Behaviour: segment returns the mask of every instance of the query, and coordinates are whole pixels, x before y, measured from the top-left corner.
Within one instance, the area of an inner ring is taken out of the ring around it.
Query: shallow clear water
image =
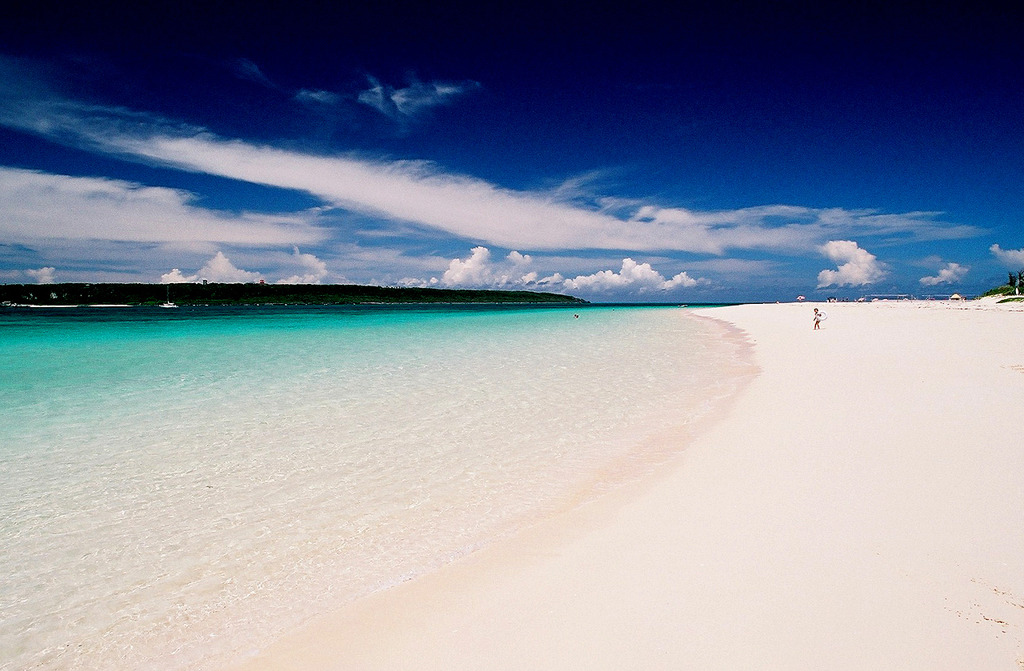
[[[715,328],[673,309],[607,308],[304,308],[90,309],[0,311],[0,669],[212,669],[321,611],[435,568],[548,513],[569,506],[645,469],[660,456],[648,441],[655,435],[696,420],[735,388],[736,351]]]

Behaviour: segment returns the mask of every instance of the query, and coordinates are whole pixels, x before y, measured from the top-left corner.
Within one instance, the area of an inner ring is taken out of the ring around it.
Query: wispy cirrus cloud
[[[628,221],[649,225],[652,230],[669,233],[689,250],[721,255],[728,249],[766,249],[800,251],[815,251],[824,241],[841,236],[855,237],[871,236],[887,242],[957,239],[979,236],[983,231],[976,227],[942,222],[938,212],[911,212],[899,214],[888,214],[866,209],[816,208],[787,205],[768,205],[731,210],[703,211],[641,204],[630,217]]]
[[[297,90],[290,90],[274,81],[264,73],[260,67],[252,60],[245,58],[237,58],[228,62],[228,67],[237,78],[251,82],[273,91],[279,92],[291,97],[296,101],[305,105],[314,106],[334,106],[345,100],[345,96],[339,93],[321,89],[302,88]]]
[[[471,81],[453,82],[427,82],[413,81],[406,87],[397,89],[381,82],[373,76],[367,76],[370,87],[358,94],[358,101],[375,109],[383,115],[396,120],[409,120],[433,108],[451,103],[455,98],[480,87],[479,83]]]
[[[228,67],[237,78],[254,83],[271,90],[287,93],[297,101],[309,105],[335,106],[345,101],[353,101],[370,107],[395,121],[408,122],[437,107],[452,104],[457,98],[481,87],[478,82],[467,80],[457,82],[443,81],[424,82],[413,78],[407,86],[398,88],[384,83],[370,74],[366,77],[369,88],[358,91],[347,91],[343,92],[312,88],[288,89],[269,78],[255,62],[247,58],[238,58],[228,61]]]
[[[79,108],[64,101],[51,105],[39,104],[29,113],[14,113],[8,107],[0,117],[3,123],[76,145],[145,162],[234,179],[307,192],[333,206],[387,220],[438,230],[469,240],[505,247],[539,250],[574,249],[610,249],[648,251],[678,251],[720,255],[730,250],[771,250],[804,254],[841,235],[919,240],[978,236],[980,229],[941,222],[934,213],[881,214],[867,210],[826,209],[779,205],[715,211],[699,211],[634,202],[591,205],[574,196],[561,197],[554,192],[513,190],[474,177],[448,172],[429,162],[401,160],[386,161],[346,155],[318,155],[219,137],[207,131],[120,109]]]
[[[302,89],[295,94],[294,98],[299,102],[310,105],[316,105],[331,106],[336,105],[343,100],[343,96],[334,92],[323,90]]]
[[[602,251],[600,264],[546,270],[529,280],[539,283],[548,278],[590,286],[655,287],[672,281],[677,289],[699,279],[689,274],[662,276],[662,260],[685,253],[707,257],[686,266],[690,272],[771,275],[781,259],[765,260],[763,253],[812,258],[833,241],[863,240],[873,248],[919,241],[968,238],[985,233],[980,228],[943,221],[941,213],[917,211],[900,213],[776,204],[735,209],[703,210],[663,205],[651,199],[616,199],[595,192],[603,186],[587,176],[536,189],[513,189],[425,161],[377,159],[363,155],[315,153],[220,136],[203,128],[143,111],[82,103],[59,95],[31,77],[19,77],[0,56],[0,80],[16,84],[0,88],[0,124],[92,152],[163,167],[302,192],[321,201],[322,209],[283,215],[207,210],[188,192],[111,179],[75,177],[3,168],[0,182],[0,231],[4,241],[93,239],[145,243],[193,245],[193,253],[213,254],[218,245],[281,250],[321,243],[335,249],[356,242],[321,224],[323,210],[373,223],[358,234],[365,242],[375,233],[374,247],[417,239],[443,241],[442,247],[462,244],[572,256],[581,259]],[[476,83],[415,83],[398,90],[373,79],[361,102],[395,118],[411,118],[468,92]],[[858,268],[855,258],[836,258],[837,269],[823,271],[819,281],[853,282]],[[394,267],[411,270],[452,260],[433,257],[421,263],[408,248],[392,250]],[[337,105],[340,94],[310,88],[293,94],[309,105]],[[356,245],[348,260],[363,272],[374,272],[373,253]],[[239,62],[239,75],[266,86],[274,85],[254,63]],[[324,271],[312,262],[273,277],[316,278]],[[16,176],[27,184],[19,192],[11,181]]]
[[[246,58],[238,58],[229,62],[229,67],[234,74],[241,79],[247,80],[273,90],[280,90],[282,89],[263,73],[263,72],[256,63]]]
[[[223,212],[205,209],[193,204],[194,195],[184,191],[105,178],[68,176],[0,166],[0,238],[8,242],[31,243],[46,240],[93,240],[147,243],[227,243],[244,246],[305,244],[323,240],[326,232],[316,225],[314,213],[281,215]]]

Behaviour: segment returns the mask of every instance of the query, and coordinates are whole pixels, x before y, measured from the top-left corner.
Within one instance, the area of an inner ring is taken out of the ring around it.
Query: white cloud
[[[223,253],[218,251],[216,255],[199,271],[200,276],[214,282],[241,283],[259,280],[261,276],[259,272],[251,272],[235,267]]]
[[[510,252],[502,262],[492,262],[490,250],[481,246],[472,249],[468,259],[451,259],[448,268],[438,282],[445,286],[500,287],[520,287],[530,285],[536,281],[537,272],[525,271],[532,261],[531,257],[515,251]]]
[[[60,175],[0,166],[0,238],[7,242],[36,242],[42,240],[93,240],[172,243],[217,242],[251,246],[307,243],[321,240],[325,234],[311,222],[315,215],[272,215],[216,212],[191,205],[194,196],[183,191],[111,179]]]
[[[684,271],[677,274],[665,282],[662,286],[657,288],[667,289],[666,290],[678,287],[690,288],[702,283],[702,278],[692,278]]]
[[[302,274],[296,274],[289,277],[278,280],[277,284],[318,284],[328,276],[328,272],[326,263],[317,258],[314,254],[300,253],[299,249],[295,246],[292,256],[296,265],[300,267],[303,272]]]
[[[476,82],[453,83],[449,82],[433,82],[427,83],[415,81],[405,88],[397,89],[382,83],[371,75],[368,79],[371,87],[358,95],[358,101],[374,108],[386,116],[396,119],[406,119],[414,117],[426,110],[441,105],[449,104],[453,98],[479,86]]]
[[[260,280],[261,275],[257,272],[251,272],[235,267],[232,263],[222,252],[218,251],[216,255],[205,264],[199,271],[199,276],[213,282],[240,283]]]
[[[672,240],[674,249],[720,255],[729,249],[759,249],[793,251],[809,251],[817,248],[825,241],[843,235],[884,236],[914,240],[956,239],[978,235],[981,231],[977,227],[948,224],[937,220],[938,212],[911,212],[899,214],[880,214],[872,210],[851,210],[783,205],[758,206],[734,210],[700,211],[678,208],[665,208],[648,204],[639,204],[627,221],[644,226],[646,234],[655,240]],[[629,201],[611,201],[610,206],[629,209]]]
[[[317,157],[265,147],[255,147],[236,142],[211,141],[204,138],[156,138],[134,147],[138,154],[186,168],[264,184],[305,190],[337,206],[375,216],[418,224],[470,239],[484,240],[507,248],[526,246],[537,249],[582,248],[671,248],[675,241],[643,236],[644,229],[597,212],[553,201],[544,194],[507,190],[473,178],[442,173],[426,163],[403,161],[384,163],[344,157]]]
[[[295,99],[300,102],[307,104],[312,103],[320,105],[335,105],[342,99],[339,94],[323,90],[316,90],[302,89],[295,94]]]
[[[1009,268],[1017,269],[1024,267],[1024,248],[1017,250],[1004,250],[997,244],[993,244],[990,248],[990,252],[1003,264]]]
[[[968,272],[970,267],[951,262],[940,268],[936,276],[928,276],[920,278],[920,284],[927,286],[934,286],[940,284],[950,284],[960,281]]]
[[[177,268],[161,276],[161,283],[177,283],[194,282],[204,279],[211,282],[226,283],[242,283],[258,281],[261,277],[260,273],[247,271],[236,267],[222,252],[218,251],[196,274],[186,276]]]
[[[55,267],[43,267],[36,269],[27,269],[25,272],[39,284],[50,284],[54,283],[55,277]]]
[[[810,252],[829,240],[852,235],[917,240],[962,238],[980,234],[980,229],[938,221],[934,212],[888,214],[865,210],[826,209],[779,205],[719,211],[703,211],[662,207],[646,202],[606,198],[586,200],[576,179],[565,189],[536,191],[508,189],[473,177],[448,172],[423,161],[377,161],[355,156],[311,154],[220,138],[207,131],[130,111],[38,97],[27,102],[0,104],[0,123],[78,146],[222,177],[306,192],[331,205],[399,225],[410,224],[442,231],[466,239],[511,249],[524,248],[535,250],[604,249],[644,251],[683,251],[720,255],[733,248]],[[393,106],[396,114],[411,113],[451,96],[464,85],[418,84],[397,92],[377,82],[363,101]],[[292,239],[287,244],[307,244],[305,240]]]
[[[873,283],[885,277],[885,271],[882,265],[873,254],[859,247],[856,242],[848,240],[831,240],[821,247],[821,252],[830,259],[838,264],[837,270],[822,270],[818,276],[818,288],[835,285],[840,286],[860,286]]]
[[[648,262],[639,264],[630,258],[624,258],[619,273],[609,270],[603,270],[590,275],[583,275],[564,280],[563,284],[566,289],[572,291],[582,290],[587,291],[603,292],[624,289],[640,292],[651,290],[668,290],[678,287],[694,287],[702,280],[691,278],[686,272],[682,272],[667,280],[662,274],[654,270]]]
[[[440,281],[447,285],[477,285],[488,284],[492,271],[490,267],[490,251],[484,247],[477,247],[471,250],[471,255],[467,260],[457,259],[452,259],[449,266]]]
[[[191,283],[196,281],[199,279],[198,275],[185,276],[177,267],[168,273],[161,275],[160,283],[168,284],[187,283]]]
[[[531,256],[512,251],[503,260],[492,260],[490,249],[480,246],[471,250],[469,258],[451,260],[447,269],[440,279],[434,278],[427,282],[412,278],[404,278],[400,283],[412,286],[423,286],[436,284],[447,286],[535,289],[559,291],[580,291],[584,292],[634,294],[652,291],[665,291],[681,287],[692,287],[707,281],[693,278],[685,272],[680,272],[668,280],[648,263],[637,263],[629,258],[623,259],[620,271],[604,270],[588,275],[581,275],[567,279],[561,272],[554,272],[541,278],[536,270],[530,269],[534,262]]]
[[[835,228],[836,211],[782,206],[711,212],[641,206],[628,218],[620,218],[611,212],[553,198],[550,193],[506,189],[475,178],[443,172],[431,164],[417,161],[382,162],[343,156],[318,156],[201,135],[180,137],[166,135],[137,139],[123,137],[107,142],[116,150],[186,169],[252,182],[308,192],[338,207],[398,222],[408,222],[508,248],[526,247],[537,250],[584,249],[678,250],[722,255],[727,249],[762,249],[810,251]],[[866,230],[869,234],[889,233],[898,228],[892,216],[882,227],[871,213],[845,213],[846,229]],[[944,226],[912,213],[902,219],[902,231],[908,235],[935,237]]]

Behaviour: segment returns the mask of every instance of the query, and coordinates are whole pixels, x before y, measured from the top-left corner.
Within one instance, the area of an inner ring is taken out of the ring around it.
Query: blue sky
[[[214,8],[42,2],[23,7],[0,23],[0,282],[253,281],[512,288],[557,291],[595,300],[686,301],[789,300],[796,296],[977,293],[1005,281],[1007,270],[1024,269],[1024,38],[1020,10],[937,3],[927,12],[872,1],[847,10],[790,2],[597,8],[584,4],[467,4],[379,2],[359,7],[225,2]]]

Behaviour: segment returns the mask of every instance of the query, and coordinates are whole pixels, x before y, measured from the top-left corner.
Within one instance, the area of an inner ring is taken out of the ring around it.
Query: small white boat
[[[167,300],[163,303],[158,306],[164,308],[177,308],[178,306],[174,303],[170,301],[169,294],[169,284],[167,287]]]

